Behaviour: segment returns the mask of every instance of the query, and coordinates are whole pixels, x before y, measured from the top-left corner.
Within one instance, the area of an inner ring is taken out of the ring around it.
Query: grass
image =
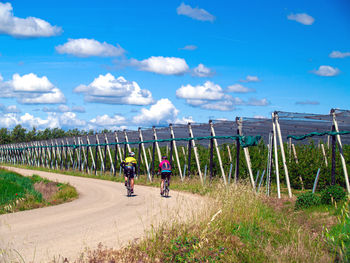
[[[152,230],[140,243],[132,243],[122,250],[114,250],[100,245],[98,249],[85,252],[77,262],[327,262],[344,259],[345,250],[340,248],[348,246],[349,222],[338,223],[342,210],[339,206],[325,205],[299,210],[294,209],[295,199],[287,199],[287,190],[282,188],[282,199],[278,199],[273,196],[268,198],[263,194],[266,189],[261,189],[259,196],[252,192],[249,183],[237,186],[222,187],[219,179],[215,179],[209,184],[202,186],[198,178],[186,178],[183,182],[177,177],[173,177],[171,183],[171,189],[209,196],[209,207],[199,216],[200,220],[195,220],[185,224],[175,221]],[[39,168],[39,170],[113,181],[123,182],[123,177],[107,175],[90,175],[74,171],[61,171]],[[136,184],[159,187],[160,179],[155,177],[150,183],[145,175],[136,180]],[[298,194],[304,191],[293,191]],[[30,167],[20,166],[24,168]]]
[[[121,250],[114,250],[106,248],[101,245],[97,250],[86,252],[77,262],[329,262],[333,259],[321,237],[312,235],[308,229],[297,224],[292,217],[281,211],[277,211],[263,201],[265,197],[254,194],[248,185],[233,185],[227,188],[218,185],[208,194],[211,198],[207,208],[199,216],[200,220],[194,220],[185,224],[175,221],[170,224],[165,224],[148,233],[147,237],[138,243],[132,244]]]
[[[13,172],[5,170],[0,170],[0,214],[2,214],[20,211],[47,206],[54,205],[73,200],[78,197],[78,194],[74,187],[68,184],[63,184],[55,182],[52,182],[37,175],[33,175],[32,177],[25,177]]]

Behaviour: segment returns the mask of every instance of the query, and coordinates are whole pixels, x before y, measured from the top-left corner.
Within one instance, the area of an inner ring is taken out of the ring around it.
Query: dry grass
[[[283,209],[276,209],[266,204],[265,197],[253,193],[248,185],[233,185],[227,188],[218,185],[209,195],[208,207],[201,211],[200,220],[193,220],[186,223],[175,222],[171,225],[163,225],[149,232],[146,238],[137,243],[132,243],[120,250],[114,250],[101,245],[95,250],[88,250],[75,262],[191,262],[329,262],[333,260],[323,242],[319,236],[312,235],[309,229],[296,223],[293,216],[288,216]]]
[[[53,182],[48,182],[46,183],[42,181],[35,183],[34,186],[35,190],[41,193],[43,198],[46,200],[49,200],[59,189],[57,185],[57,183]]]

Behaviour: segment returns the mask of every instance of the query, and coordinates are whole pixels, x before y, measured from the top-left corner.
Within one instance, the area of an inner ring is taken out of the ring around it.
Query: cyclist
[[[169,161],[167,160],[167,156],[163,156],[162,159],[162,161],[160,162],[158,171],[161,175],[161,195],[163,195],[163,190],[164,184],[166,177],[168,180],[169,184],[170,186],[170,184],[171,166]]]
[[[136,172],[136,168],[137,162],[135,158],[134,159],[135,153],[133,152],[129,152],[129,156],[125,158],[125,159],[121,164],[121,166],[124,170],[125,182],[125,186],[127,186],[128,175],[129,176],[130,176],[131,193],[133,193],[134,187],[134,177]]]

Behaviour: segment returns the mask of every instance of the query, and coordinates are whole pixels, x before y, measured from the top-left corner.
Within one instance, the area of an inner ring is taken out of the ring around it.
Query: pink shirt
[[[159,165],[159,169],[162,171],[169,171],[170,173],[171,169],[171,166],[169,161],[167,160],[163,160]]]

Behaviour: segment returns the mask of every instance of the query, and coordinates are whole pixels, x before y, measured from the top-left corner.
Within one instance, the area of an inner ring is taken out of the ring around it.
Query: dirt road
[[[193,195],[171,191],[171,197],[166,199],[159,196],[159,189],[135,185],[135,197],[126,197],[126,191],[124,185],[115,182],[84,178],[52,173],[14,168],[7,168],[21,174],[26,175],[36,174],[54,181],[68,182],[75,187],[79,193],[79,198],[74,201],[60,205],[14,213],[0,216],[0,262],[7,260],[22,262],[21,258],[26,262],[47,262],[59,258],[76,259],[86,247],[94,248],[101,242],[109,247],[117,248],[143,236],[146,230],[150,229],[152,225],[156,225],[160,222],[188,219],[194,215],[194,211],[203,205],[203,199]],[[1,255],[1,249],[5,250],[5,254]]]

